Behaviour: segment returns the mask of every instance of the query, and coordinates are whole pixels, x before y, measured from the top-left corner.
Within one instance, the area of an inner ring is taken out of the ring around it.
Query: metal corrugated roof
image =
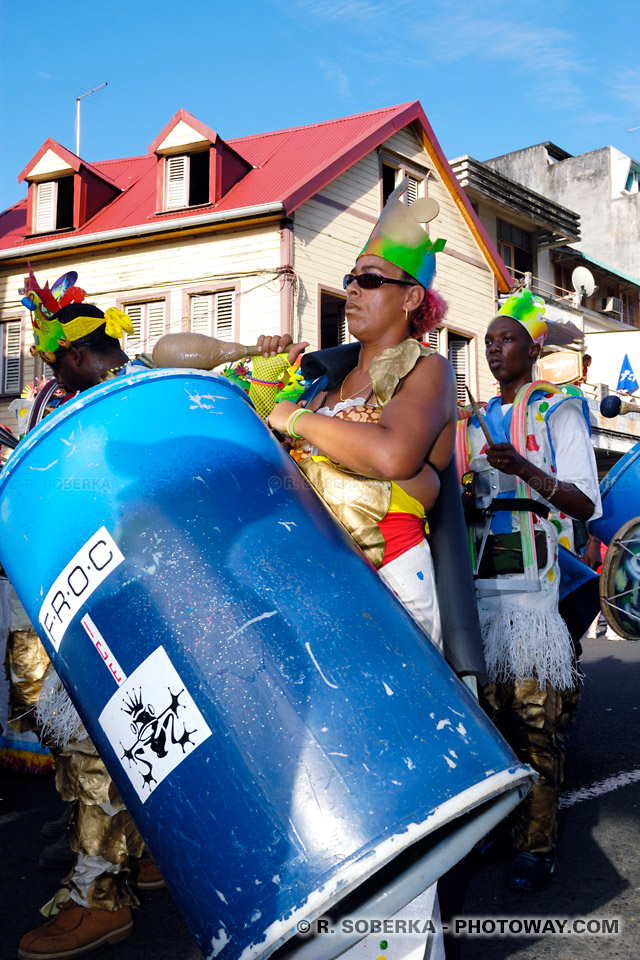
[[[627,281],[639,287],[640,287],[640,280],[632,277],[615,267],[613,267],[581,251],[570,248],[572,253],[579,254],[582,258],[614,275]]]
[[[369,152],[367,142],[413,104],[404,104],[367,113],[301,127],[270,132],[228,141],[228,145],[248,161],[254,168],[211,209],[228,211],[280,200],[288,213],[320,188],[324,173],[326,182],[355,162],[349,155],[354,151]],[[165,222],[203,213],[203,207],[156,214],[156,156],[145,156],[95,162],[90,166],[114,182],[123,192],[77,230],[36,237],[26,237],[27,205],[26,198],[0,215],[0,250],[68,236],[125,228],[154,221]],[[385,131],[383,138],[391,134]]]
[[[212,220],[233,219],[235,209],[239,216],[250,216],[256,207],[261,216],[269,205],[273,216],[280,209],[289,214],[338,176],[407,125],[415,123],[431,159],[443,179],[503,290],[511,286],[511,278],[453,174],[419,102],[411,102],[329,121],[239,138],[227,142],[229,146],[251,165],[252,169],[215,204],[156,214],[157,157],[153,155],[95,162],[91,166],[113,181],[123,192],[108,203],[79,229],[49,236],[26,237],[27,198],[0,215],[0,258],[27,255],[31,246],[41,253],[49,240],[54,251],[56,240],[66,238],[65,247],[71,247],[73,238],[99,243],[101,233],[109,234],[110,241],[121,231],[131,231],[140,226],[149,234],[179,221],[180,229],[193,217],[199,225],[209,212]]]

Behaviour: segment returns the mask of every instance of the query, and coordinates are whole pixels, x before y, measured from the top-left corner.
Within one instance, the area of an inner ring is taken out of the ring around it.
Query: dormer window
[[[57,230],[73,228],[73,197],[74,179],[72,175],[55,180],[39,182],[35,185],[35,212],[34,221],[36,233],[45,233]]]
[[[161,213],[216,203],[240,180],[252,169],[250,164],[219,138],[216,132],[207,127],[181,108],[149,146],[148,153],[157,156],[156,203],[156,212]]]
[[[90,164],[49,138],[19,175],[19,183],[26,179],[28,186],[27,235],[34,235],[51,233],[57,231],[79,229],[99,211],[119,195],[122,191],[111,178],[94,165]]]
[[[169,156],[165,158],[165,210],[184,207],[201,205],[209,202],[209,185],[210,181],[209,164],[209,149],[193,153]]]

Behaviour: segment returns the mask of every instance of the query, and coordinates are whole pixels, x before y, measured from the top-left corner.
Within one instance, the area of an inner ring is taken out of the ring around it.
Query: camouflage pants
[[[513,814],[514,822],[513,835],[515,850],[543,854],[553,851],[557,837],[557,814],[560,788],[563,782],[566,739],[576,715],[580,694],[579,686],[564,691],[548,687],[541,691],[535,678],[528,678],[522,681],[488,684],[479,691],[481,705],[522,762],[530,764],[540,776],[532,790]]]
[[[60,746],[43,739],[55,757],[56,788],[64,801],[74,803],[69,836],[70,847],[76,854],[76,863],[68,880],[72,898],[83,905],[113,911],[134,902],[127,885],[129,858],[142,856],[144,844],[91,740],[83,729],[66,745]],[[10,630],[7,643],[7,657],[10,681],[10,718],[10,722],[28,726],[42,737],[42,731],[37,729],[35,708],[46,672],[52,667],[35,630]]]

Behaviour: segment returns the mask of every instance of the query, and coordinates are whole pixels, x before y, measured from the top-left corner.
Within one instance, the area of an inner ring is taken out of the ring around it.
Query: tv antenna
[[[577,308],[581,305],[583,297],[587,298],[591,296],[597,289],[594,278],[590,270],[583,266],[578,266],[572,271],[571,280],[575,293],[574,301]]]
[[[80,156],[80,141],[81,119],[81,100],[90,95],[107,86],[109,82],[105,82],[76,98],[76,118],[75,122],[76,144],[76,155]]]

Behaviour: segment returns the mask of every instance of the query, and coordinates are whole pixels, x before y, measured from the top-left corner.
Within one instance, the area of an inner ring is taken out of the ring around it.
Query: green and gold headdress
[[[408,177],[390,194],[390,196],[364,248],[359,256],[368,255],[378,256],[394,264],[411,276],[427,289],[431,286],[435,270],[435,255],[444,248],[446,241],[441,239],[431,241],[422,224],[426,224],[435,218],[439,211],[439,205],[433,198],[427,197],[417,199],[409,207],[397,199],[407,189]]]
[[[491,323],[499,317],[504,316],[512,318],[522,325],[533,341],[541,347],[544,343],[547,335],[547,324],[541,318],[545,311],[544,301],[541,297],[533,295],[528,289],[521,289],[510,296],[500,308],[497,313],[492,319]]]

